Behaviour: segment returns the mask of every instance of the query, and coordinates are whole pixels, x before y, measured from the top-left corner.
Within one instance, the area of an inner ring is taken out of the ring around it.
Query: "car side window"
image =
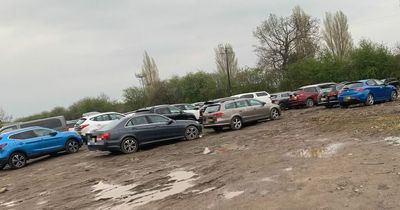
[[[161,108],[155,109],[155,113],[160,114],[170,114],[170,111],[168,107],[163,107]]]
[[[33,138],[37,137],[35,133],[31,130],[29,131],[27,131],[12,135],[8,138],[12,139],[19,140],[24,140]]]
[[[237,108],[247,107],[248,106],[247,101],[243,100],[244,101],[239,101],[235,102]]]
[[[247,94],[240,96],[240,98],[254,98],[254,95],[252,94]]]
[[[252,100],[249,100],[250,106],[262,106],[262,102],[259,101],[254,99],[250,99]]]
[[[225,104],[225,109],[232,109],[236,108],[235,104],[236,103],[233,102]]]
[[[125,125],[128,126],[132,126],[139,125],[148,124],[147,120],[145,116],[137,116],[139,117],[135,117],[128,121],[129,122]]]
[[[289,97],[289,93],[285,93],[280,96],[282,97]]]
[[[37,137],[47,136],[51,134],[50,133],[54,132],[52,130],[42,129],[36,129],[34,130],[33,131]]]
[[[109,119],[113,120],[117,120],[123,118],[124,116],[117,114],[109,114]]]
[[[150,121],[150,123],[157,123],[168,122],[169,120],[169,119],[162,116],[156,115],[151,115],[147,116]]]
[[[377,85],[375,81],[373,80],[369,80],[365,83],[368,83],[366,84],[372,86]]]

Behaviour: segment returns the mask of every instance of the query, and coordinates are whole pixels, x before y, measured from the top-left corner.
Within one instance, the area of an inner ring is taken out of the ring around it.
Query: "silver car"
[[[264,119],[269,119],[274,120],[279,118],[281,114],[281,110],[279,105],[268,103],[262,102],[256,99],[247,99],[243,98],[241,99],[237,99],[229,100],[214,104],[208,106],[205,110],[203,116],[203,124],[204,128],[212,128],[216,131],[221,131],[225,127],[229,127],[233,130],[237,130],[241,129],[244,123],[252,122],[257,121]]]

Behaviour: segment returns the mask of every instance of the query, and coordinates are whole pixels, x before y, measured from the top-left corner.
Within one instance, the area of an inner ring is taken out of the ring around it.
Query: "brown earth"
[[[112,155],[105,152],[89,152],[85,147],[78,153],[70,155],[61,154],[57,157],[46,157],[30,162],[28,166],[19,170],[0,170],[0,209],[398,209],[400,205],[400,152],[400,110],[399,101],[366,107],[326,109],[322,107],[307,109],[286,110],[280,120],[264,122],[246,127],[240,131],[206,132],[201,139],[193,141],[175,141],[143,147],[138,153],[127,155]]]

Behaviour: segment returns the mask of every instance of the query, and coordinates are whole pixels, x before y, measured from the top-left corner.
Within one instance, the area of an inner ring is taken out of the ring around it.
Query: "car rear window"
[[[212,105],[208,106],[205,110],[205,113],[211,113],[218,112],[220,109],[220,105],[218,104],[214,105]]]
[[[259,97],[263,96],[267,96],[268,94],[265,92],[259,92],[255,94]]]
[[[76,125],[80,125],[86,121],[88,119],[84,118],[79,119],[76,123]]]
[[[254,95],[252,94],[247,94],[240,96],[240,98],[254,98]]]
[[[271,95],[269,96],[273,99],[277,98],[277,95]]]
[[[359,82],[355,83],[351,83],[344,86],[344,88],[353,88],[362,87],[363,85],[363,83]]]

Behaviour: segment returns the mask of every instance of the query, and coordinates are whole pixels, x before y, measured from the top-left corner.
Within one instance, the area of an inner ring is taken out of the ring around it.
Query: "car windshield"
[[[212,105],[207,107],[205,111],[205,113],[212,113],[216,112],[220,110],[220,105],[218,104],[216,105]]]
[[[123,119],[118,119],[120,120],[115,120],[110,122],[110,123],[107,124],[100,128],[102,129],[99,130],[105,130],[103,131],[107,130],[111,130],[117,126],[122,120]]]
[[[195,106],[189,104],[184,106],[187,108],[185,109],[190,110],[195,110]]]

